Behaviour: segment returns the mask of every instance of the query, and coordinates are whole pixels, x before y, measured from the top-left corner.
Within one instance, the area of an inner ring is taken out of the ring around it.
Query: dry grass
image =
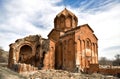
[[[6,67],[1,67],[0,65],[0,79],[26,79],[28,78],[24,77],[17,73],[13,71],[12,71]]]
[[[15,72],[7,68],[8,58],[8,54],[10,54],[6,51],[4,51],[0,46],[0,79],[28,79]]]

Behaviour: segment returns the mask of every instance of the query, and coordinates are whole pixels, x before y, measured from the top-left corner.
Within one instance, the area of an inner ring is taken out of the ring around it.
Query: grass
[[[14,79],[12,78],[17,79],[27,79],[27,78],[19,74],[18,73],[11,70],[6,67],[1,67],[0,65],[0,79]]]

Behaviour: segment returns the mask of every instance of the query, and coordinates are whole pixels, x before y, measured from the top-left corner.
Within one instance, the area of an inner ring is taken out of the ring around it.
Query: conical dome
[[[76,16],[74,15],[76,14],[74,14],[65,8],[64,10],[57,14],[54,20],[54,25],[56,29],[63,30],[65,31],[73,28],[77,26],[78,20]]]
[[[62,15],[66,16],[66,17],[70,15],[70,16],[78,18],[73,14],[73,13],[65,8],[63,11],[62,11],[57,15],[56,16],[56,17],[60,17]]]

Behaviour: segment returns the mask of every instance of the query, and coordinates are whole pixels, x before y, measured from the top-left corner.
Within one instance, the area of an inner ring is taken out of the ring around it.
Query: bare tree
[[[101,57],[99,61],[99,64],[102,65],[112,65],[112,60],[109,60],[105,57]]]
[[[120,54],[116,54],[118,55],[115,55],[115,60],[113,61],[113,65],[116,66],[120,66]]]
[[[120,54],[116,54],[118,55],[115,55],[116,60],[119,60],[120,58]]]
[[[99,61],[99,64],[102,65],[106,65],[106,61],[107,61],[106,57],[101,57]]]

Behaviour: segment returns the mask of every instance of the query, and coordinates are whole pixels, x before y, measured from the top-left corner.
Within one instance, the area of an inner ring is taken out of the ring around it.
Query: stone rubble
[[[28,79],[120,79],[112,76],[106,75],[107,76],[95,73],[91,74],[76,73],[74,73],[62,70],[56,70],[50,69],[52,70],[40,70],[33,74],[29,75]]]

